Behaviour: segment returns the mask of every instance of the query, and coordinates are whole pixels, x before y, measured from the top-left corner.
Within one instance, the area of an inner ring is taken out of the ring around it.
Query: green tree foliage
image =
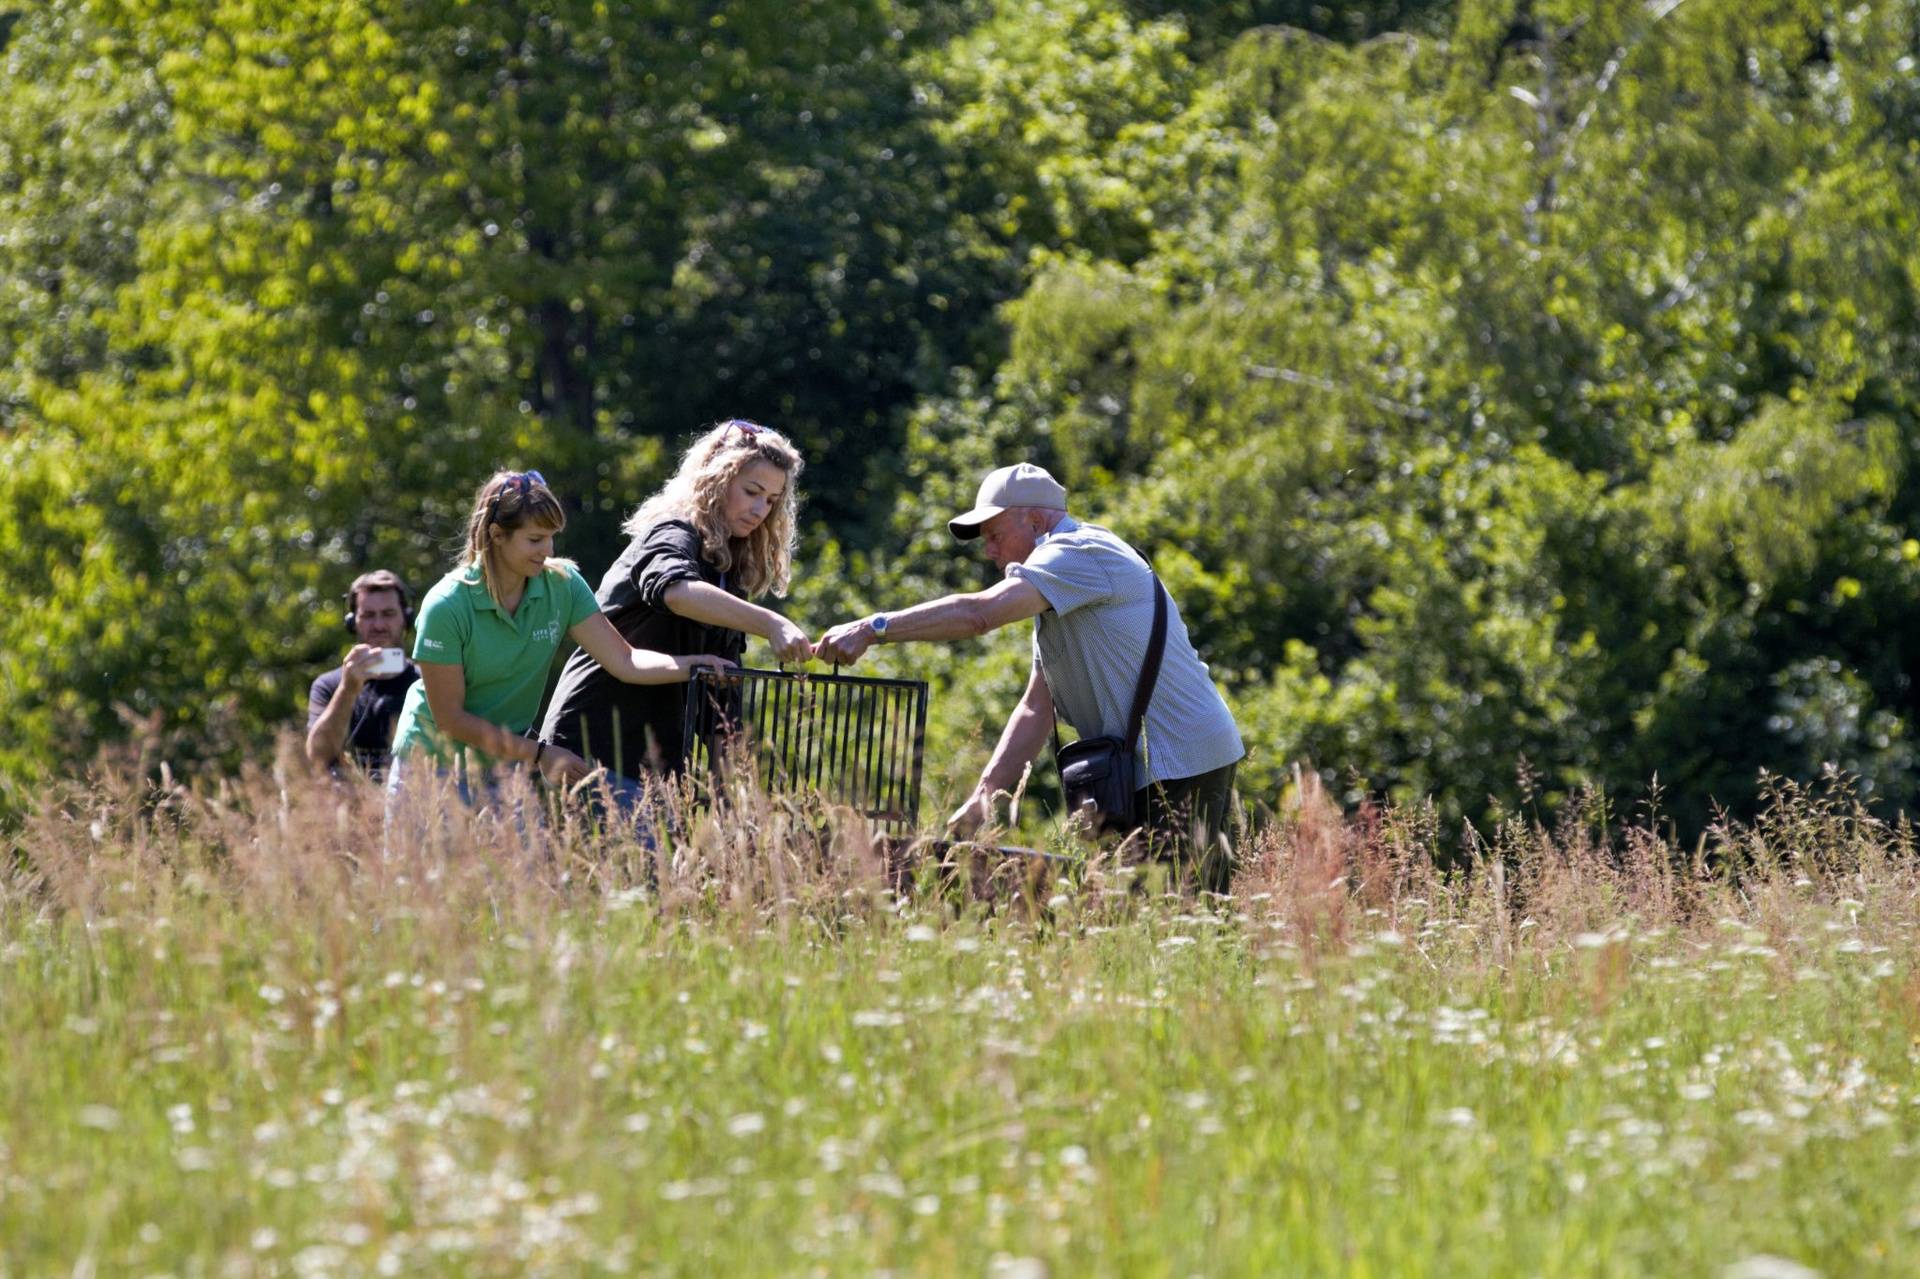
[[[23,605],[6,621],[8,764],[15,775],[92,750],[124,711],[177,730],[186,749],[232,755],[296,705],[295,689],[339,643],[333,597],[358,568],[388,562],[422,584],[439,571],[473,485],[495,465],[541,465],[578,509],[576,544],[604,559],[618,515],[658,479],[662,455],[706,419],[745,412],[787,425],[816,456],[827,514],[861,513],[897,419],[925,377],[968,351],[995,287],[940,214],[939,166],[901,65],[921,22],[882,4],[723,7],[686,3],[473,6],[65,0],[28,13],[10,33],[0,196],[7,201],[6,444],[4,573]]]
[[[926,53],[916,64],[938,115],[933,129],[954,148],[951,178],[957,188],[976,193],[988,237],[1022,256],[1078,252],[1130,260],[1145,251],[1154,219],[1181,182],[1183,168],[1203,157],[1169,143],[1168,126],[1197,87],[1198,71],[1185,54],[1186,30],[1178,21],[1134,22],[1121,7],[1095,0],[996,0],[979,23],[948,44]]]
[[[371,4],[363,0],[49,0],[7,27],[0,101],[0,576],[19,605],[0,625],[5,773],[25,778],[153,716],[207,754],[254,744],[338,643],[329,600],[355,569],[381,560],[423,581],[440,568],[466,494],[492,464],[539,464],[578,507],[569,547],[594,571],[614,554],[614,525],[695,425],[731,412],[789,427],[809,451],[809,529],[795,608],[811,624],[989,580],[943,529],[986,468],[1022,457],[1056,468],[1082,508],[1151,551],[1247,728],[1249,796],[1271,803],[1292,764],[1480,822],[1593,785],[1627,801],[1659,776],[1665,809],[1687,831],[1752,800],[1761,768],[1807,777],[1831,763],[1894,804],[1914,796],[1912,634],[1920,617],[1920,476],[1915,469],[1920,20],[1906,7],[1662,0],[1180,4],[1172,0],[721,5],[674,0]],[[956,781],[970,773],[1024,677],[1025,641],[1006,635],[952,649],[885,650],[879,664],[935,681],[935,757]]]
[[[1631,796],[1660,776],[1669,809],[1689,830],[1752,797],[1761,766],[1807,775],[1829,760],[1861,771],[1868,789],[1902,802],[1913,793],[1906,737],[1914,702],[1904,641],[1915,611],[1911,438],[1914,18],[1899,10],[1620,4],[1462,5],[1445,37],[1390,36],[1348,46],[1296,29],[1251,29],[1195,78],[1161,145],[1176,166],[1189,136],[1209,137],[1207,175],[1161,195],[1137,186],[1151,242],[1039,265],[1028,292],[1008,309],[1012,343],[986,404],[953,401],[955,419],[1002,423],[1001,440],[1059,469],[1085,504],[1155,550],[1251,731],[1253,792],[1270,796],[1295,758],[1405,799],[1433,793],[1450,814],[1482,819],[1586,783]]]

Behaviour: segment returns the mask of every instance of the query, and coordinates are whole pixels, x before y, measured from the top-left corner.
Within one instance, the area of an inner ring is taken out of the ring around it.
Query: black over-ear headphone
[[[399,596],[402,607],[404,623],[410,629],[415,619],[415,611],[411,604],[407,588],[397,580],[391,585],[374,585],[363,588],[373,590],[392,590]],[[343,622],[348,633],[357,636],[357,592],[351,589],[342,596],[345,606]]]

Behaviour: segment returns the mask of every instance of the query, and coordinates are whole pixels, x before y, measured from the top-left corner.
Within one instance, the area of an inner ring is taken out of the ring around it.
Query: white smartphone
[[[406,659],[404,650],[397,647],[387,647],[380,650],[380,657],[369,673],[371,678],[381,679],[399,675],[406,669]]]

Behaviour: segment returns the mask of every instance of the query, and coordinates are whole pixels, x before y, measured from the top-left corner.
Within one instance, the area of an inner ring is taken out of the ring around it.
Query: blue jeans
[[[464,806],[476,810],[501,804],[500,785],[490,777],[475,781],[464,767],[436,764],[417,756],[392,761],[385,788],[387,799],[387,825],[390,830],[398,802],[408,786],[427,776],[441,782],[451,778],[455,792]],[[616,824],[630,827],[637,842],[650,852],[657,848],[653,817],[645,784],[635,779],[608,774],[585,792],[592,811]],[[516,820],[524,821],[524,816],[516,813]]]
[[[478,807],[497,798],[497,785],[490,781],[484,782],[477,788],[472,785],[464,768],[430,763],[418,756],[392,759],[384,788],[390,804],[402,794],[409,782],[427,775],[441,781],[452,778],[456,792],[463,804],[470,808]]]
[[[641,781],[609,772],[585,790],[590,810],[611,824],[630,827],[637,842],[650,853],[658,848],[654,816],[647,786]]]

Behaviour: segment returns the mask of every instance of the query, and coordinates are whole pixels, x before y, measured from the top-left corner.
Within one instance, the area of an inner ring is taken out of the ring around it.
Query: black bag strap
[[[1156,684],[1164,653],[1167,619],[1168,593],[1147,559],[1136,549],[1129,546],[1148,568],[1154,592],[1154,619],[1124,738],[1128,754],[1135,749]],[[1057,705],[1054,709],[1052,732],[1056,758],[1062,750],[1058,729],[1059,716]],[[1044,665],[1036,654],[1036,665],[1045,681]]]
[[[1126,750],[1130,753],[1135,749],[1158,677],[1164,652],[1167,624],[1167,592],[1155,573],[1149,568],[1155,596],[1153,625],[1125,737]]]

